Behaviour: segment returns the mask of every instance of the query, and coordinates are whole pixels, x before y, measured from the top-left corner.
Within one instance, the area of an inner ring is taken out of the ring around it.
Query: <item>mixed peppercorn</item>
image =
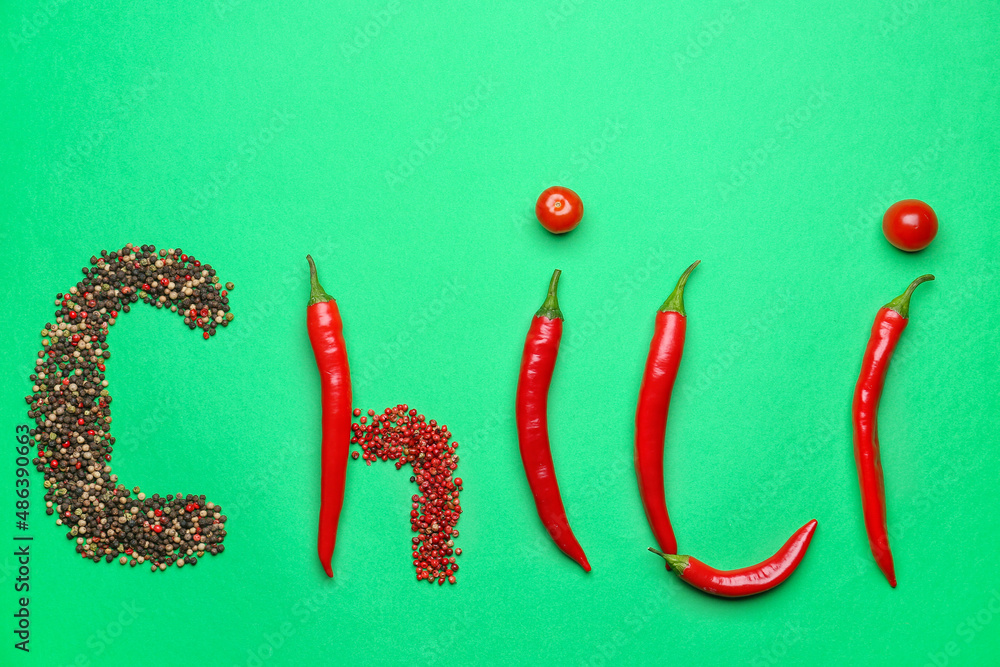
[[[456,584],[455,574],[459,569],[456,559],[463,551],[453,545],[460,532],[455,528],[462,512],[459,496],[463,486],[461,478],[452,478],[458,463],[458,442],[450,442],[451,434],[446,426],[429,419],[404,403],[385,409],[381,415],[370,409],[365,417],[357,407],[353,412],[360,422],[352,424],[353,433],[351,443],[360,445],[363,451],[361,456],[368,466],[375,460],[393,461],[397,471],[408,463],[414,472],[409,481],[417,484],[419,493],[413,494],[411,500],[411,530],[418,535],[412,538],[412,556],[418,581]],[[351,458],[359,458],[355,451]]]
[[[179,314],[190,329],[200,329],[207,340],[233,319],[228,303],[233,284],[220,285],[214,269],[177,249],[156,249],[153,245],[129,245],[91,257],[89,267],[82,268],[83,278],[66,293],[56,294],[55,320],[42,328],[42,345],[32,374],[33,394],[26,397],[28,416],[37,426],[29,431],[37,446],[36,469],[44,474],[46,513],[57,516],[56,524],[68,527],[67,538],[76,542],[76,550],[83,558],[132,565],[149,563],[152,571],[164,570],[171,565],[194,565],[203,554],[222,553],[226,519],[221,507],[206,500],[205,495],[145,495],[138,486],[131,489],[120,483],[110,466],[115,439],[110,433],[112,400],[104,373],[110,354],[106,336],[120,313],[127,313],[138,301]]]

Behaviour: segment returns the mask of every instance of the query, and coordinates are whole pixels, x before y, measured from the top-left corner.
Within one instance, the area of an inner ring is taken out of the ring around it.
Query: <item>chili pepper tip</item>
[[[561,270],[555,269],[551,278],[546,298],[539,310],[535,313],[535,317],[544,317],[550,319],[564,319],[559,307],[557,295],[557,290],[559,279],[561,274]]]
[[[327,293],[319,283],[315,263],[311,256],[307,254],[307,259],[310,269],[310,277],[311,291],[308,306],[320,303],[334,301],[334,298]]]
[[[664,553],[664,552],[649,546],[648,550],[664,559],[666,562],[666,568],[669,570],[673,570],[678,573],[682,572],[686,567],[689,557]]]
[[[931,274],[924,274],[915,279],[907,288],[903,294],[897,297],[884,307],[896,312],[904,318],[908,318],[908,312],[911,296],[916,287],[922,283],[935,280],[935,277]]]
[[[684,317],[685,313],[683,299],[683,294],[687,279],[691,273],[701,260],[695,260],[685,271],[681,276],[675,288],[668,297],[659,310],[662,312],[677,312]]]

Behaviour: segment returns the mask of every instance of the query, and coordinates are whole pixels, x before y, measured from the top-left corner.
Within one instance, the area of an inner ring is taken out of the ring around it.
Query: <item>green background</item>
[[[4,663],[68,664],[539,663],[590,665],[663,662],[973,664],[1000,659],[998,400],[998,74],[1000,10],[995,3],[845,2],[836,6],[712,0],[689,7],[571,0],[524,3],[308,3],[219,0],[182,7],[30,0],[3,3],[2,72],[3,377],[2,592]],[[233,325],[207,343],[164,313],[138,307],[114,328],[108,374],[114,399],[115,472],[150,493],[206,493],[231,517],[225,555],[164,574],[81,561],[42,508],[41,475],[32,476],[31,657],[13,650],[14,426],[23,423],[29,371],[56,293],[72,285],[92,253],[128,242],[184,248],[236,283]],[[462,446],[461,570],[455,587],[417,584],[408,551],[408,475],[389,466],[351,465],[334,566],[337,580],[326,580],[314,554],[319,426],[318,380],[304,326],[309,251],[343,314],[359,408],[407,402],[449,426]],[[653,556],[631,464],[633,412],[655,310],[693,259],[703,259],[687,288],[688,340],[667,431],[667,496],[682,551],[724,568],[760,561],[811,517],[820,523],[810,550],[794,577],[773,593],[735,603],[707,597],[671,578]],[[512,402],[524,333],[557,266],[567,325],[550,399],[553,453],[570,521],[594,568],[586,575],[550,543],[536,516],[517,451]],[[861,519],[848,407],[875,311],[925,271],[938,279],[918,289],[880,411],[889,518],[899,586],[891,590],[871,559]],[[929,201],[942,221],[939,237],[927,251],[909,256],[885,243],[878,222],[888,203],[909,196]],[[577,189],[587,208],[583,225],[566,237],[552,237],[533,221],[533,201],[543,187],[558,183]]]

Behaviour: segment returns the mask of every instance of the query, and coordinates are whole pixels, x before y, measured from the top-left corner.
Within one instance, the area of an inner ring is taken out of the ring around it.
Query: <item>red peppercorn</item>
[[[352,459],[356,460],[360,457],[359,452],[355,451],[353,451],[351,455]]]
[[[58,461],[54,459],[49,464],[51,468],[57,468],[58,466]]]
[[[203,334],[203,338],[207,340],[210,336],[210,333],[207,331],[206,330]]]
[[[163,528],[160,524],[155,524],[152,526],[152,530],[157,533],[158,533],[162,532]]]

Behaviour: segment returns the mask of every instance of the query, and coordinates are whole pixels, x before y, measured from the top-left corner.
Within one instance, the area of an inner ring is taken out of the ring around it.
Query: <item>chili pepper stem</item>
[[[551,278],[546,298],[539,310],[535,313],[535,317],[545,317],[549,319],[563,319],[563,315],[559,307],[557,295],[557,288],[559,279],[562,271],[556,268]]]
[[[678,574],[683,571],[688,563],[688,557],[686,556],[667,554],[653,547],[649,547],[648,550],[658,555],[667,562],[668,569],[671,569],[678,573]]]
[[[668,297],[659,310],[661,312],[677,312],[683,316],[685,313],[683,299],[683,293],[688,277],[701,260],[697,260],[688,267],[686,271],[682,274],[675,288]]]
[[[908,312],[911,296],[916,287],[922,283],[935,280],[935,277],[931,274],[926,274],[918,277],[910,284],[903,294],[897,297],[883,307],[894,311],[904,318],[908,318]]]
[[[316,267],[311,255],[307,255],[307,259],[310,269],[310,275],[311,291],[308,306],[320,303],[334,301],[333,297],[327,293],[319,283]]]

